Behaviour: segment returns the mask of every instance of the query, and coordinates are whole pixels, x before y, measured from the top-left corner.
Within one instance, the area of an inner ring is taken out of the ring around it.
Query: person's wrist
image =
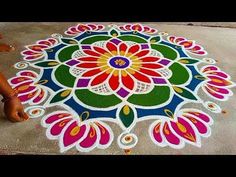
[[[18,95],[17,91],[16,90],[12,90],[12,92],[8,93],[10,94],[4,95],[3,96],[2,102],[5,102],[12,99],[13,98],[17,97]]]

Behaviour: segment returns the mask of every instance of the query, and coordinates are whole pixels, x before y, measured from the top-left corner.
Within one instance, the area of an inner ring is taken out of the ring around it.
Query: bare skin
[[[2,73],[0,71],[0,93],[6,101],[4,103],[4,111],[6,116],[10,121],[15,122],[19,122],[27,120],[29,118],[27,114],[24,112],[24,108],[19,99],[16,95],[14,90],[11,87]]]

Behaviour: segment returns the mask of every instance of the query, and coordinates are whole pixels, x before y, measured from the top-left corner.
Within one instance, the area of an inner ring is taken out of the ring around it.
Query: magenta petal
[[[33,103],[39,103],[44,97],[45,93],[43,89],[41,89],[41,90],[37,97],[35,99],[34,97]]]
[[[33,81],[32,81],[28,82],[26,82],[15,87],[14,90],[18,90],[17,91],[19,94],[24,93],[26,93],[32,91],[37,87],[35,86],[33,86],[29,85],[33,83]]]
[[[163,127],[163,133],[166,138],[166,140],[170,143],[175,145],[179,145],[180,144],[180,140],[177,136],[173,134],[169,127],[168,123],[166,122]]]
[[[110,138],[110,134],[108,130],[102,125],[100,123],[96,122],[95,124],[96,124],[100,131],[101,137],[99,142],[101,145],[105,145],[109,143]]]
[[[175,132],[184,139],[186,139],[188,141],[192,142],[196,142],[196,135],[194,130],[190,124],[182,118],[180,117],[179,116],[177,122],[175,122],[171,121],[171,125]]]
[[[64,133],[63,139],[63,143],[65,147],[70,145],[78,141],[84,134],[86,129],[86,125],[85,124],[81,126],[78,125],[77,121],[75,121],[70,125],[69,126]]]
[[[153,131],[152,131],[154,139],[158,142],[161,143],[163,142],[163,139],[160,133],[160,131],[161,123],[159,122],[153,129]]]
[[[56,121],[57,120],[67,117],[71,116],[71,114],[62,112],[60,113],[54,114],[46,118],[45,122],[48,124],[50,124]]]
[[[208,129],[205,125],[204,123],[203,125],[203,123],[192,116],[188,114],[189,115],[182,115],[185,117],[193,123],[198,130],[199,133],[203,134],[207,133],[207,129]]]
[[[71,118],[65,118],[67,119],[63,119],[58,122],[51,127],[50,131],[51,135],[56,136],[60,134],[65,126],[73,119]]]
[[[27,80],[32,80],[30,78],[24,77],[16,77],[10,80],[11,85],[12,84],[18,84]]]
[[[210,122],[210,117],[203,113],[192,111],[188,112],[185,113],[187,113],[195,116],[199,118],[205,122],[207,123]]]
[[[26,94],[18,96],[18,98],[19,98],[21,102],[25,102],[30,100],[36,95],[37,91],[38,90],[31,92],[29,92]]]
[[[93,146],[97,139],[97,134],[96,129],[92,126],[90,126],[90,129],[86,137],[80,144],[81,147],[84,148],[88,148],[92,146]]]

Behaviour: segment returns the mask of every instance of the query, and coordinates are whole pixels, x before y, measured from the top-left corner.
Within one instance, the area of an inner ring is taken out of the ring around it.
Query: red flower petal
[[[89,57],[91,56],[87,57],[84,57],[78,58],[78,60],[83,61],[97,61],[99,59],[95,57]]]
[[[141,68],[138,70],[142,73],[152,76],[161,77],[161,75],[155,71],[143,68]]]
[[[81,63],[77,65],[77,67],[84,68],[93,68],[98,67],[97,63]]]
[[[93,51],[93,50],[84,49],[83,52],[87,54],[92,56],[99,57],[102,55],[98,53]]]
[[[151,83],[151,80],[146,76],[138,72],[135,72],[133,75],[137,80],[148,83]]]
[[[124,51],[125,53],[128,47],[125,43],[121,43],[119,47],[119,51]]]
[[[128,73],[127,74],[126,76],[122,76],[121,78],[122,80],[122,84],[123,82],[124,86],[131,90],[133,90],[134,86],[134,82],[132,78],[130,77]]]
[[[100,47],[95,46],[93,47],[95,51],[101,54],[107,53],[109,52]]]
[[[139,58],[139,60],[141,60],[143,62],[155,62],[161,59],[158,57],[142,57],[144,58]]]
[[[92,86],[94,86],[102,83],[106,80],[109,75],[110,74],[108,74],[105,72],[103,72],[103,73],[97,76],[92,80],[91,85]]]
[[[163,67],[163,66],[158,64],[152,63],[143,63],[141,67],[143,67],[153,69],[158,69]]]
[[[140,45],[137,44],[132,46],[128,49],[128,53],[132,53],[133,54],[139,51],[140,49]]]
[[[149,50],[143,50],[135,54],[135,56],[140,57],[142,57],[148,54],[149,52]]]
[[[82,76],[85,77],[90,77],[95,75],[101,72],[102,72],[99,68],[97,69],[93,69],[85,72]]]
[[[112,90],[116,90],[118,88],[119,84],[119,77],[118,76],[114,76],[113,73],[109,80],[109,84]]]
[[[110,52],[115,51],[117,51],[117,47],[114,43],[108,42],[107,42],[106,46],[107,48]]]

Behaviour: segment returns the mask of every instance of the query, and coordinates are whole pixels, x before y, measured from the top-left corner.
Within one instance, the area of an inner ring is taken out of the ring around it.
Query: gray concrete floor
[[[162,148],[157,146],[152,143],[148,134],[148,128],[151,122],[147,121],[138,123],[134,130],[135,134],[139,137],[139,141],[135,148],[132,149],[132,154],[236,154],[236,97],[234,94],[228,101],[219,103],[223,110],[227,112],[226,114],[214,114],[207,112],[214,118],[214,124],[212,127],[212,135],[208,138],[202,139],[202,147],[198,148],[187,144],[182,150],[176,150],[168,147]],[[199,44],[203,45],[208,52],[210,57],[218,60],[217,66],[230,75],[233,81],[236,81],[236,28],[236,23],[225,23],[221,22],[217,23],[193,23],[193,26],[189,26],[187,22],[177,23],[165,23],[144,23],[161,31],[164,31],[177,36],[183,36],[187,38],[196,40]],[[0,102],[0,154],[16,154],[20,153],[27,154],[59,154],[59,148],[56,141],[48,140],[45,135],[46,129],[40,126],[40,119],[36,119],[21,123],[12,123],[6,120],[2,111],[3,106]],[[19,71],[11,66],[21,60],[20,52],[23,50],[25,45],[32,44],[38,40],[47,38],[53,33],[63,33],[68,27],[77,23],[63,23],[58,22],[56,23],[0,23],[0,32],[4,37],[0,42],[11,44],[15,47],[14,51],[7,53],[0,53],[0,70],[5,74],[7,78],[13,77]],[[89,153],[78,153],[75,149],[69,150],[66,154],[124,154],[123,150],[119,148],[116,142],[116,138],[121,132],[120,128],[116,125],[109,123],[115,134],[115,139],[111,146],[105,150],[95,150]],[[236,94],[236,89],[234,88],[231,90]],[[48,111],[59,109],[55,107]],[[205,98],[204,93],[200,97]],[[202,106],[200,109],[205,110]]]

